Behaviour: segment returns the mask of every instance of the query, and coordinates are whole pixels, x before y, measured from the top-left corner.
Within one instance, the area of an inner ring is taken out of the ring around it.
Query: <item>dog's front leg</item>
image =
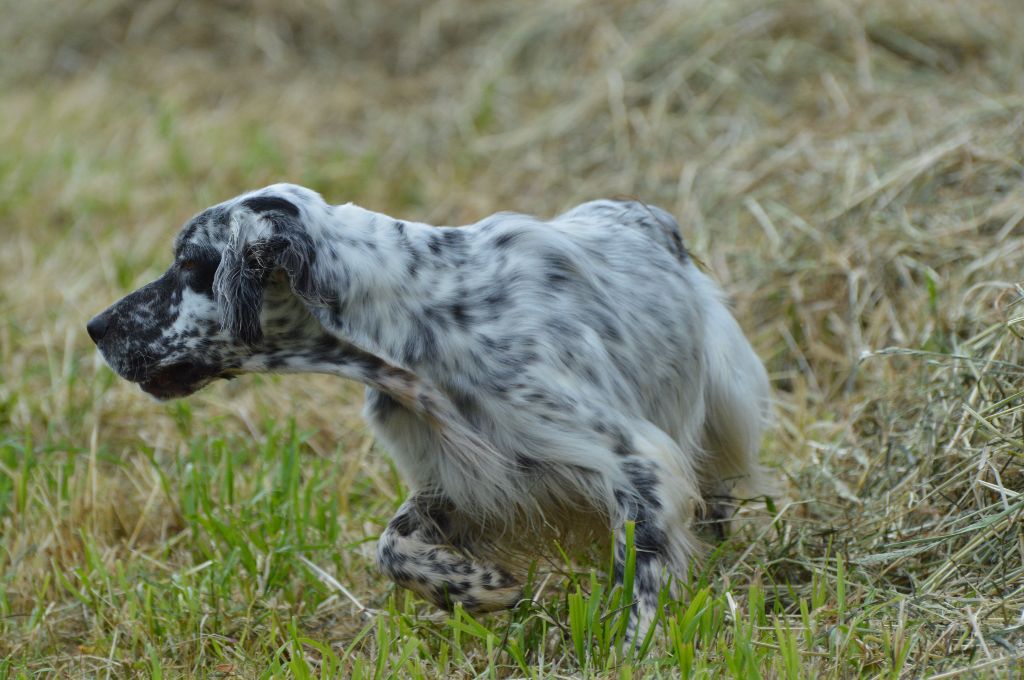
[[[382,572],[398,584],[413,591],[441,608],[452,609],[457,601],[469,612],[485,612],[511,608],[521,597],[521,586],[510,573],[498,565],[475,559],[467,555],[464,546],[453,546],[455,534],[449,501],[435,494],[419,493],[412,496],[402,505],[378,540],[377,563]]]

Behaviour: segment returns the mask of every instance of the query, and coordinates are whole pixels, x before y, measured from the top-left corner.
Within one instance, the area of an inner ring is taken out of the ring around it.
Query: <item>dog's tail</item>
[[[704,361],[706,367],[704,448],[717,482],[741,489],[747,496],[758,496],[773,493],[773,485],[769,483],[758,461],[762,438],[772,419],[770,389],[766,370],[727,307],[722,293],[714,283],[702,274],[698,274],[712,299],[705,324]]]
[[[771,404],[769,382],[764,367],[729,310],[721,289],[701,271],[703,264],[685,247],[677,220],[663,209],[636,201],[624,203],[634,216],[624,224],[648,236],[672,254],[687,269],[692,272],[693,284],[703,299],[707,300],[703,360],[706,372],[704,434],[700,445],[708,458],[707,466],[712,472],[714,486],[738,487],[751,497],[774,493],[774,486],[768,482],[758,462],[758,455],[763,434],[771,423]],[[726,491],[718,487],[714,493]]]

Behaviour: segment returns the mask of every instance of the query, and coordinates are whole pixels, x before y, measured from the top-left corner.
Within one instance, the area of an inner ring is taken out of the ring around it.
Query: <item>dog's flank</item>
[[[538,526],[554,526],[571,535],[580,517],[597,517],[616,534],[616,554],[621,566],[624,523],[636,522],[637,569],[633,628],[649,624],[656,612],[657,594],[667,575],[682,579],[699,546],[693,523],[708,501],[710,516],[721,520],[737,488],[756,493],[765,487],[756,458],[770,403],[766,373],[711,281],[694,266],[671,215],[633,201],[593,201],[548,221],[513,213],[496,214],[468,227],[452,228],[398,220],[351,205],[329,206],[315,192],[291,185],[275,185],[208,209],[188,223],[175,242],[175,263],[161,279],[126,297],[88,323],[90,334],[115,370],[160,398],[185,395],[217,378],[244,372],[324,372],[367,384],[365,416],[411,486],[412,494],[381,539],[378,561],[386,575],[441,605],[483,610],[511,605],[518,590],[508,569],[493,563],[500,543],[521,548],[523,535]]]

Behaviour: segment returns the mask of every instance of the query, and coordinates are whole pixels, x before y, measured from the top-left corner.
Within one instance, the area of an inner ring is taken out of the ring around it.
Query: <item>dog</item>
[[[614,536],[614,578],[621,583],[627,558],[627,523],[633,523],[634,575],[629,634],[645,631],[658,614],[659,593],[666,582],[680,582],[700,550],[699,521],[724,522],[738,489],[756,493],[769,486],[757,457],[769,419],[770,399],[768,374],[727,308],[721,290],[700,270],[685,247],[677,223],[666,211],[630,199],[586,202],[549,221],[505,211],[466,227],[440,227],[392,218],[351,204],[328,205],[315,191],[279,183],[216,205],[191,218],[175,239],[173,264],[160,278],[125,297],[87,322],[88,333],[114,371],[159,399],[183,398],[215,380],[252,372],[334,374],[366,385],[364,417],[401,472],[411,492],[378,540],[377,563],[384,575],[441,607],[480,612],[514,607],[522,595],[516,566],[542,552],[549,535],[585,541],[595,533]]]

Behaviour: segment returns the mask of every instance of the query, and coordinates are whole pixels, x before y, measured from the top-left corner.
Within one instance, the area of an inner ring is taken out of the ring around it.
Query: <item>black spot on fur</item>
[[[465,390],[448,388],[446,392],[459,413],[472,422],[474,422],[479,413],[479,406],[476,399],[473,394]]]
[[[500,235],[494,239],[493,244],[496,249],[505,249],[512,245],[522,236],[522,232],[516,231],[511,231]]]
[[[275,211],[287,214],[294,218],[299,217],[300,212],[297,206],[285,199],[273,196],[262,196],[248,199],[242,202],[243,206],[255,212],[260,213]]]
[[[457,303],[450,304],[449,311],[455,324],[461,329],[465,329],[469,326],[471,319],[465,306],[461,303]]]
[[[679,233],[674,229],[670,229],[669,233],[675,247],[675,254],[681,263],[685,263],[688,259],[689,255],[687,250]]]
[[[410,278],[415,279],[417,278],[422,261],[422,258],[419,252],[411,249],[409,252],[409,259],[406,265],[406,271]]]
[[[663,554],[667,547],[667,537],[665,531],[656,525],[651,514],[645,511],[637,518],[634,535],[634,543],[637,553],[637,563],[652,559]]]
[[[456,245],[462,243],[465,238],[465,234],[460,230],[456,228],[450,228],[443,231],[443,238],[446,244],[451,245]]]
[[[622,342],[622,334],[619,327],[619,323],[609,314],[595,309],[592,312],[592,317],[596,322],[598,331],[603,339],[615,342]]]
[[[437,234],[433,234],[428,240],[428,248],[432,254],[439,255],[442,251],[444,247],[442,239]]]
[[[415,520],[412,513],[401,513],[392,519],[388,526],[388,529],[395,532],[402,537],[408,537],[420,525]]]
[[[423,362],[430,362],[436,360],[439,352],[436,334],[433,323],[428,319],[429,315],[413,317],[414,331],[408,335],[402,348],[403,362],[410,366]]]
[[[660,508],[661,504],[657,496],[658,479],[651,465],[643,461],[635,459],[627,459],[622,462],[623,470],[630,481],[637,495],[646,503],[648,507],[655,510]]]
[[[515,451],[514,456],[515,464],[517,469],[523,472],[532,472],[537,470],[540,466],[539,461],[535,458],[520,451]]]
[[[545,266],[546,278],[546,282],[553,287],[559,287],[563,284],[568,283],[578,278],[579,274],[578,270],[568,257],[561,253],[555,252],[550,252],[543,255],[541,259]]]

